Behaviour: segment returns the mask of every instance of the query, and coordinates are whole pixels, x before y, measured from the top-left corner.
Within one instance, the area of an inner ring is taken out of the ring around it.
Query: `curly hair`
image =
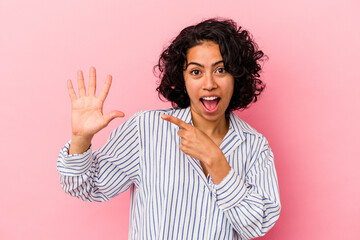
[[[161,95],[172,103],[172,107],[187,108],[190,104],[190,100],[188,95],[185,90],[185,84],[183,74],[184,68],[187,64],[187,53],[190,48],[201,44],[205,41],[213,41],[219,45],[221,55],[223,59],[225,70],[231,74],[234,78],[234,91],[228,107],[226,113],[235,110],[247,108],[251,102],[256,102],[258,97],[265,88],[265,84],[259,79],[261,67],[260,62],[264,56],[264,54],[253,40],[249,32],[237,26],[233,20],[229,19],[223,19],[213,18],[201,22],[195,25],[184,28],[180,33],[162,53],[159,59],[158,64],[154,66],[154,72],[159,71],[158,75],[160,82],[156,90],[157,90],[161,100]]]

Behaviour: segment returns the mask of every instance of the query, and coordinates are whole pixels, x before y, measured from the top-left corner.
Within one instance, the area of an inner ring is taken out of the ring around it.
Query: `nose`
[[[206,90],[210,91],[217,88],[217,86],[214,76],[211,74],[205,74],[203,84],[203,89]]]

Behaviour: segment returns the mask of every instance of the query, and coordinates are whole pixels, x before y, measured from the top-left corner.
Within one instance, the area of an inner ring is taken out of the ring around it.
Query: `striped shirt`
[[[179,148],[180,138],[177,134],[179,127],[160,118],[162,114],[172,115],[192,125],[190,107],[182,109],[173,109],[139,112],[113,131],[107,143],[97,151],[92,152],[91,148],[82,154],[68,155],[69,141],[60,152],[57,165],[62,187],[66,193],[86,201],[106,201],[130,188],[131,193],[129,239],[249,239],[264,235],[275,223],[280,214],[280,201],[273,154],[265,138],[234,114],[230,114],[230,127],[220,147],[231,168],[227,176],[218,184],[214,184],[210,176],[205,176],[199,161],[184,153]]]

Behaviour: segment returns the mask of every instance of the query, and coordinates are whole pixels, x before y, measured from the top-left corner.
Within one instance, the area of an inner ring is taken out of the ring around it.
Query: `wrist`
[[[81,142],[91,142],[92,139],[94,135],[83,136],[74,134],[72,134],[72,141]]]
[[[72,137],[69,150],[69,154],[81,154],[88,150],[89,146],[90,148],[92,137],[94,136],[87,136],[87,137],[75,135],[73,133]]]
[[[210,162],[207,166],[207,168],[212,179],[214,183],[214,184],[218,184],[227,176],[231,169],[231,167],[220,149],[219,148],[219,152],[215,155],[217,156],[213,158],[212,157]]]
[[[214,148],[214,150],[212,151],[208,151],[206,154],[206,156],[207,157],[203,158],[207,160],[203,161],[206,167],[210,169],[215,168],[219,165],[220,162],[227,161],[220,148]]]

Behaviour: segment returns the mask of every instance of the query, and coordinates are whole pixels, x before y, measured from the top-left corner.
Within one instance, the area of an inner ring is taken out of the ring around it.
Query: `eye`
[[[191,74],[195,76],[199,75],[200,74],[200,70],[195,69],[189,72],[191,73]]]
[[[219,73],[225,73],[226,72],[224,67],[220,67],[216,69],[216,72]]]

